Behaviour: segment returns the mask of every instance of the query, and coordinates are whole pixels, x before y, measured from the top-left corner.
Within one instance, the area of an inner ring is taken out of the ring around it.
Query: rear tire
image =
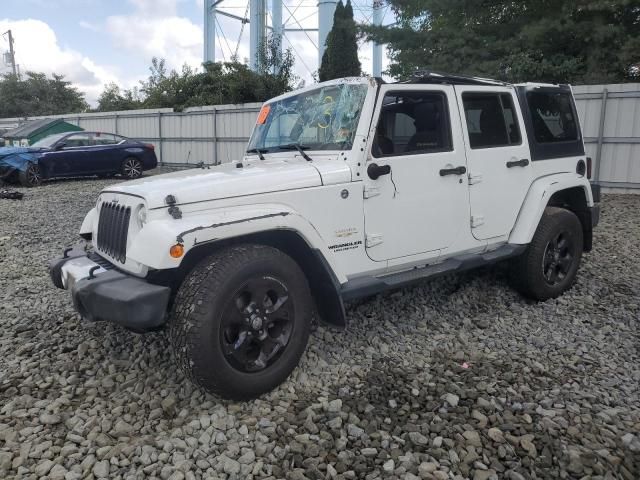
[[[30,163],[25,171],[19,171],[18,178],[21,185],[28,188],[39,186],[42,182],[42,177],[40,169],[38,165],[34,163]]]
[[[187,276],[178,291],[169,322],[168,334],[176,359],[187,376],[195,383],[209,392],[228,399],[241,400],[253,398],[274,388],[284,381],[296,366],[307,345],[312,317],[312,299],[306,277],[296,262],[280,250],[265,245],[247,244],[225,248],[203,259]]]
[[[581,223],[574,213],[565,209],[554,207],[547,207],[544,212],[531,242],[524,253],[516,259],[511,269],[511,275],[513,286],[524,295],[533,299],[541,301],[557,297],[573,285],[580,263],[583,250],[583,235]]]
[[[132,179],[141,178],[143,171],[143,167],[142,163],[138,158],[132,157],[128,157],[123,162],[121,171],[122,175],[128,179]]]

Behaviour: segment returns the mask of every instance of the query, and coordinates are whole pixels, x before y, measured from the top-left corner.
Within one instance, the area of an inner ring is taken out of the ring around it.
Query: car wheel
[[[140,160],[134,157],[129,157],[124,160],[121,171],[122,175],[129,179],[135,179],[141,177],[143,170],[143,166]]]
[[[169,336],[176,359],[188,377],[202,388],[221,397],[238,400],[250,399],[273,389],[285,380],[296,366],[307,345],[312,315],[312,299],[306,277],[296,262],[280,250],[264,245],[249,244],[226,248],[203,259],[187,276],[177,293],[169,322]]]
[[[573,285],[580,264],[583,247],[583,235],[581,223],[574,213],[565,209],[553,207],[547,207],[544,212],[533,238],[524,254],[517,259],[513,265],[511,273],[514,286],[527,297],[542,301],[557,297]]]
[[[38,165],[34,163],[30,163],[24,171],[20,171],[18,175],[19,181],[22,186],[27,187],[34,187],[40,185],[42,182],[42,177],[40,169]]]

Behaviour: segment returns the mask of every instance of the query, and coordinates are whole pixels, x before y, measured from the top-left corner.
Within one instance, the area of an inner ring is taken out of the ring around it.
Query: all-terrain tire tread
[[[579,220],[575,214],[567,209],[556,207],[546,207],[531,242],[524,253],[515,259],[511,269],[511,282],[514,288],[527,297],[537,300],[545,300],[559,296],[564,290],[557,291],[551,294],[539,280],[541,258],[546,248],[548,235],[554,231],[561,225],[569,224],[574,229],[579,232],[580,243],[577,249],[580,255],[582,251],[582,228]],[[571,287],[575,280],[574,276],[565,290]],[[578,258],[578,267],[581,258]]]
[[[229,386],[223,386],[215,382],[213,378],[200,375],[195,367],[196,363],[203,363],[199,350],[193,348],[205,322],[209,321],[207,305],[213,304],[213,297],[227,280],[227,273],[248,260],[263,258],[266,254],[283,262],[295,262],[283,252],[275,248],[259,244],[243,244],[220,250],[206,257],[188,274],[178,290],[168,324],[168,333],[176,361],[189,380],[210,393],[229,398],[251,398],[241,393],[229,391]]]

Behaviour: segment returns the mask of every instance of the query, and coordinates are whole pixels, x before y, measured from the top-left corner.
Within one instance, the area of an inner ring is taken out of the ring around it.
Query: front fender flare
[[[570,173],[564,173],[551,175],[540,178],[533,182],[526,196],[517,218],[516,223],[509,237],[508,243],[521,244],[526,244],[530,243],[545,210],[552,196],[557,192],[571,188],[578,187],[583,187],[588,206],[593,206],[593,198],[589,182],[586,178]]]
[[[325,242],[312,224],[291,207],[279,204],[257,204],[211,210],[204,212],[187,213],[180,219],[152,220],[143,227],[128,247],[128,256],[135,261],[155,269],[169,269],[179,267],[182,260],[190,250],[204,243],[228,239],[273,230],[292,230],[302,237],[310,247],[316,249],[323,255],[340,284],[346,282],[346,276],[340,272],[332,258]],[[169,256],[169,248],[177,243],[183,244],[186,253],[179,259]]]

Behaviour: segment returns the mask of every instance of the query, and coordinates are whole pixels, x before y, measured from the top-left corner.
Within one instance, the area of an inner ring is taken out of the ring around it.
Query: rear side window
[[[121,140],[112,134],[96,133],[94,136],[95,145],[113,145],[119,142]]]
[[[541,143],[550,143],[571,141],[575,141],[579,139],[578,127],[573,108],[572,101],[570,94],[562,92],[553,93],[541,92],[529,92],[527,95],[527,101],[530,110],[533,130],[536,142]]]
[[[521,144],[521,136],[516,114],[514,108],[511,94],[489,93],[464,93],[463,102],[469,138],[470,147],[474,149],[499,147],[504,146]]]

